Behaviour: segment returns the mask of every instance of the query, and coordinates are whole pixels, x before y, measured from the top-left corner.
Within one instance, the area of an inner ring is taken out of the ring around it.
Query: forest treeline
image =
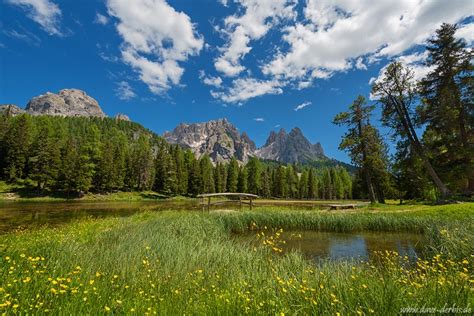
[[[347,170],[340,166],[316,169],[309,167],[262,162],[254,157],[245,165],[240,165],[234,158],[227,164],[213,164],[207,154],[197,160],[191,151],[167,143],[164,139],[145,129],[139,124],[111,119],[70,117],[32,116],[24,114],[14,117],[0,115],[0,165],[2,172],[2,179],[9,182],[27,182],[39,192],[54,191],[74,196],[80,193],[93,192],[102,193],[120,191],[140,191],[153,190],[168,196],[178,195],[193,196],[202,193],[227,192],[249,192],[265,197],[326,199],[347,198],[352,197],[352,179]]]
[[[414,73],[410,68],[398,61],[393,62],[383,69],[381,76],[373,82],[371,94],[374,104],[368,105],[364,96],[358,96],[349,109],[335,116],[333,123],[347,127],[347,131],[339,148],[348,152],[354,165],[359,167],[357,174],[357,187],[372,201],[384,202],[386,196],[397,196],[401,198],[445,199],[457,195],[471,196],[474,191],[474,77],[473,52],[462,39],[456,37],[457,25],[442,24],[433,38],[429,39],[426,48],[428,58],[423,62],[428,71],[425,77],[416,80]],[[381,123],[391,131],[390,140],[396,142],[396,151],[394,157],[389,157],[386,141],[371,121],[372,112],[378,107],[381,111]]]

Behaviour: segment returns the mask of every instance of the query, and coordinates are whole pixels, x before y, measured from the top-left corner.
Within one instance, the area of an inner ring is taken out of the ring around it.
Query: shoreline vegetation
[[[402,207],[393,205],[368,207],[354,212],[297,211],[262,207],[253,211],[200,213],[167,211],[138,213],[132,216],[101,219],[82,219],[54,228],[40,228],[4,234],[0,238],[0,313],[131,314],[289,314],[329,314],[390,315],[399,313],[402,308],[417,306],[440,308],[445,306],[470,307],[474,301],[473,290],[474,244],[474,203],[435,206],[411,205]],[[415,265],[406,264],[405,258],[392,251],[378,252],[376,262],[341,262],[325,260],[318,264],[308,260],[298,251],[280,254],[281,230],[309,230],[333,232],[388,231],[422,233],[428,241],[422,258]],[[243,244],[231,236],[248,231],[261,237],[259,246]]]

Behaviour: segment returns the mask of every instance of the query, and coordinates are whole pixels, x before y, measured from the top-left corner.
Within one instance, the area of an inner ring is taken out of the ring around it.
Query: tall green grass
[[[458,218],[438,210],[425,215],[414,212],[410,214],[385,212],[377,214],[368,211],[360,213],[337,213],[264,210],[228,214],[218,213],[205,214],[186,212],[141,213],[128,218],[111,218],[99,220],[84,220],[60,227],[13,233],[0,236],[0,313],[39,314],[50,312],[54,314],[209,314],[230,315],[246,313],[255,314],[357,314],[397,314],[403,306],[421,306],[442,307],[446,305],[466,306],[473,301],[472,290],[473,245],[472,234],[472,212],[468,209]],[[271,247],[244,245],[231,237],[231,231],[239,232],[264,226],[287,229],[308,229],[345,232],[363,230],[424,232],[431,240],[430,257],[419,266],[406,266],[401,261],[405,260],[392,253],[379,254],[384,265],[359,264],[327,261],[316,267],[306,260],[297,251],[283,256],[274,254]]]

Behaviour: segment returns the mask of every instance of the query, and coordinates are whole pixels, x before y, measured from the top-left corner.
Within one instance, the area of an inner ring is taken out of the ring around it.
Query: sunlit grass
[[[441,307],[447,305],[466,306],[473,301],[473,208],[468,205],[413,210],[409,212],[375,212],[368,210],[358,213],[262,210],[247,212],[201,214],[197,212],[147,212],[125,218],[91,219],[80,221],[60,227],[12,233],[0,236],[0,313],[102,314],[106,313],[169,314],[294,314],[397,314],[402,307],[421,306]],[[364,230],[416,231],[426,234],[430,242],[423,260],[414,265],[407,265],[404,258],[393,252],[378,253],[378,259],[384,264],[331,262],[327,261],[317,266],[306,260],[297,252],[281,255],[280,241],[281,231],[295,228],[346,232]],[[231,237],[231,232],[251,230],[260,237],[261,246],[243,245]]]

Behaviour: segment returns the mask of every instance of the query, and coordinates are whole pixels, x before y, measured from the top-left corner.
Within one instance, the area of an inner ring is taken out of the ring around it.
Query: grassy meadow
[[[465,307],[474,305],[474,235],[474,203],[441,206],[373,206],[354,211],[305,211],[259,208],[253,211],[231,212],[143,212],[130,217],[81,220],[61,226],[20,231],[0,235],[0,314],[146,314],[217,314],[221,315],[260,314],[390,315],[399,313],[400,308],[422,306],[441,308],[448,306]],[[296,229],[335,232],[378,231],[402,231],[423,233],[428,240],[423,259],[414,264],[406,264],[406,259],[393,252],[378,253],[379,263],[336,262],[327,260],[318,265],[307,260],[297,251],[284,255],[280,254],[281,232]],[[249,231],[259,235],[260,246],[239,243],[234,233]]]

